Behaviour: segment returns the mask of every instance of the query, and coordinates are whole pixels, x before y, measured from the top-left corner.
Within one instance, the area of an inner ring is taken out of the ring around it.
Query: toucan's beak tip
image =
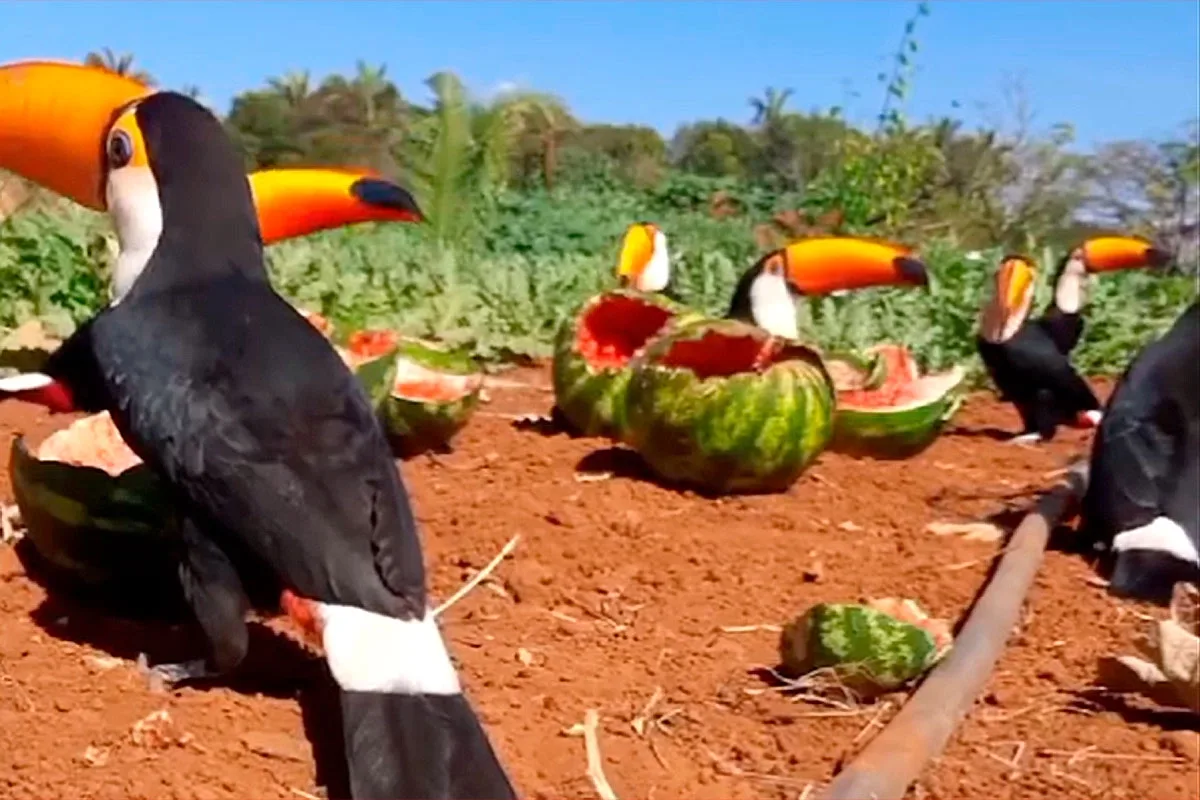
[[[893,262],[903,281],[908,284],[928,288],[929,284],[928,270],[923,261],[909,256],[897,256]]]
[[[1146,252],[1146,262],[1153,268],[1162,268],[1168,266],[1171,261],[1171,254],[1165,250],[1157,247],[1149,247]]]
[[[414,222],[424,222],[425,216],[411,193],[402,187],[389,181],[368,177],[357,179],[351,187],[351,193],[360,201],[372,206],[391,209],[400,213]]]

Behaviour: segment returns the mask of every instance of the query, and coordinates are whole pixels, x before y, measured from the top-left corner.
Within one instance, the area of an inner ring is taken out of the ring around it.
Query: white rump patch
[[[1181,526],[1169,518],[1159,516],[1148,524],[1116,535],[1113,540],[1113,551],[1117,553],[1135,550],[1150,550],[1169,554],[1181,560],[1200,564],[1200,555],[1195,544]]]
[[[457,672],[450,658],[434,616],[430,611],[423,619],[405,620],[375,613],[351,606],[316,603],[323,625],[323,645],[332,674],[341,688],[347,691],[395,694],[451,695],[462,693]]]
[[[54,379],[42,373],[23,373],[5,378],[0,378],[0,392],[16,393],[29,391],[44,388],[54,383]]]

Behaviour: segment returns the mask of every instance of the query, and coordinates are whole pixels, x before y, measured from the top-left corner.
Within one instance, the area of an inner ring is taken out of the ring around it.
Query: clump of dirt
[[[604,772],[620,798],[794,798],[821,785],[894,714],[903,698],[887,697],[867,706],[785,690],[763,668],[774,667],[780,626],[816,602],[911,597],[933,617],[958,621],[969,606],[1003,542],[925,532],[931,522],[991,521],[1007,531],[1068,461],[1086,454],[1092,432],[1065,430],[1048,445],[1021,448],[1001,440],[1020,429],[1015,411],[976,394],[931,448],[902,463],[859,460],[826,452],[786,494],[708,499],[653,484],[628,450],[517,421],[548,414],[552,399],[544,368],[510,374],[459,436],[453,454],[412,459],[401,466],[420,522],[434,603],[447,599],[520,532],[518,547],[478,587],[444,614],[443,627],[466,689],[524,798],[594,798],[581,737],[564,735],[596,708]],[[328,672],[283,619],[255,626],[247,672],[231,682],[155,695],[134,665],[140,651],[155,662],[194,657],[201,638],[193,626],[129,620],[41,588],[10,547],[2,547],[0,565],[0,796],[15,798],[295,798],[322,794],[338,781],[338,746]],[[1121,649],[1146,627],[1139,614],[1161,611],[1111,597],[1093,584],[1093,570],[1080,556],[1057,550],[1047,553],[1019,625],[981,699],[943,755],[918,781],[913,797],[1091,798],[1196,798],[1197,766],[1184,756],[1196,737],[1195,719],[1094,688],[1098,658]],[[65,423],[18,401],[0,402],[0,446],[24,430],[42,434]],[[162,736],[132,738],[135,725],[161,709]]]

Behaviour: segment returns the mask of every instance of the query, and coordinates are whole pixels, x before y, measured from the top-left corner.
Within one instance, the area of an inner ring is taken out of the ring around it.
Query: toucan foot
[[[1028,446],[1042,442],[1042,436],[1036,432],[1030,432],[1015,436],[1008,440],[1008,444],[1023,446]]]
[[[215,673],[208,666],[204,659],[198,659],[175,663],[166,663],[157,665],[153,667],[148,666],[145,655],[141,654],[138,659],[138,668],[141,673],[146,676],[149,688],[153,691],[170,689],[179,684],[200,679],[214,677]]]
[[[1081,429],[1092,429],[1098,427],[1102,419],[1102,412],[1098,410],[1086,410],[1078,413],[1074,422],[1074,427]]]

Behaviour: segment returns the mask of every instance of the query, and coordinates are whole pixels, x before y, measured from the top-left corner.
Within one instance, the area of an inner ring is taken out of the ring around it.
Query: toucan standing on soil
[[[1058,427],[1065,424],[1093,428],[1100,420],[1100,403],[1089,385],[1075,370],[1048,330],[1040,324],[1026,324],[1034,293],[1036,269],[1030,259],[1017,255],[1005,256],[996,274],[994,292],[985,304],[976,341],[979,354],[1002,399],[1014,403],[1025,429],[1011,441],[1021,443],[1052,439]]]
[[[1169,262],[1169,253],[1136,236],[1094,236],[1074,248],[1060,260],[1053,279],[1053,298],[1040,318],[1030,323],[1040,325],[1053,339],[1060,352],[1068,355],[1077,344],[1084,326],[1081,310],[1085,300],[1086,287],[1089,275],[1127,269],[1163,266]]]
[[[112,217],[121,245],[114,301],[74,333],[46,364],[46,379],[72,406],[85,411],[108,410],[130,447],[163,477],[183,515],[181,583],[211,648],[208,660],[154,667],[168,682],[230,672],[246,655],[248,594],[269,591],[320,645],[341,691],[345,749],[355,798],[514,798],[513,789],[466,697],[427,601],[421,547],[407,495],[368,397],[333,348],[268,282],[252,196],[239,156],[215,116],[194,101],[173,92],[159,93],[107,71],[59,62],[27,62],[0,67],[0,165]]]
[[[868,238],[824,236],[803,239],[766,254],[741,275],[735,288],[726,317],[750,322],[777,336],[798,338],[797,302],[800,297],[829,294],[874,286],[897,285],[928,286],[928,276],[926,266],[906,246]],[[670,267],[665,234],[654,223],[641,222],[630,225],[623,242],[617,273],[621,284],[646,292],[661,292],[669,296]]]
[[[1193,302],[1162,337],[1146,346],[1129,365],[1111,395],[1092,447],[1089,486],[1081,507],[1081,531],[1089,542],[1106,552],[1102,560],[1111,569],[1110,586],[1115,593],[1162,601],[1169,597],[1175,581],[1200,581],[1200,301]]]

